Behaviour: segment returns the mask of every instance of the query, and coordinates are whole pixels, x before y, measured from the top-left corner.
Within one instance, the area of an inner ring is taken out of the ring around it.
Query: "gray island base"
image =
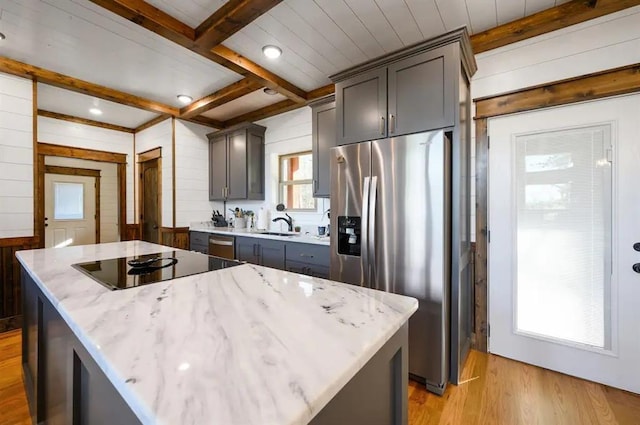
[[[78,262],[169,251],[174,249],[137,241],[109,244],[18,252],[22,268],[24,320],[23,333],[23,368],[33,423],[62,424],[243,424],[385,425],[407,424],[408,319],[418,306],[414,299],[253,265],[244,265],[121,291],[110,291],[69,266]]]

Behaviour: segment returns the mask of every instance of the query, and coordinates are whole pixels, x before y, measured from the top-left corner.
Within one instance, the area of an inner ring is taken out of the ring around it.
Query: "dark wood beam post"
[[[191,118],[200,115],[209,110],[262,88],[262,85],[248,78],[243,79],[227,86],[184,107],[180,111],[180,118],[185,119]]]
[[[474,53],[479,53],[497,48],[576,24],[635,6],[640,5],[640,0],[597,0],[573,0],[560,5],[473,35],[471,40]]]
[[[283,0],[230,0],[199,25],[195,30],[195,39],[197,44],[204,48],[211,48],[222,43],[222,42],[266,12],[281,2]]]

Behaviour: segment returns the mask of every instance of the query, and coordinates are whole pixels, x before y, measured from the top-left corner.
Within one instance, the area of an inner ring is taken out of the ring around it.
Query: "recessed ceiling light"
[[[278,92],[270,88],[264,88],[263,91],[265,94],[270,95],[276,95],[277,93]]]
[[[102,111],[99,109],[94,107],[89,109],[89,112],[94,115],[102,115]]]
[[[177,99],[183,104],[188,104],[192,102],[193,100],[194,99],[190,96],[182,94],[181,94],[177,96]]]
[[[262,51],[264,55],[268,58],[273,59],[277,58],[282,54],[282,50],[278,47],[273,45],[267,45],[262,48]]]

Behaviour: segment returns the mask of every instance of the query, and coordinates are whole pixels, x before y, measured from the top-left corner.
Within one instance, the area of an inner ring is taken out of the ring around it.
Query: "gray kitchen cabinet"
[[[141,423],[116,389],[44,294],[26,271],[22,268],[23,305],[26,306],[22,332],[23,340],[23,354],[22,359],[26,391],[33,423],[93,425],[122,424],[137,424]]]
[[[209,196],[210,200],[216,200],[225,199],[226,195],[227,175],[227,140],[226,135],[222,134],[209,139],[209,173],[210,177],[209,182]]]
[[[409,134],[455,126],[458,104],[456,100],[460,65],[467,66],[468,58],[472,53],[459,41],[464,30],[460,29],[346,70],[331,77],[336,87],[336,128],[337,144],[341,145]]]
[[[347,80],[337,82],[335,86],[336,100],[336,114],[337,146],[385,137],[387,129],[386,121],[387,109],[387,68],[381,67],[352,77]]]
[[[389,137],[414,133],[453,126],[455,118],[456,99],[455,84],[457,79],[454,46],[448,45],[400,61],[392,64],[388,67],[388,97]]]
[[[287,243],[286,252],[286,257],[285,270],[306,275],[329,279],[329,271],[330,255],[329,246],[323,245],[308,244],[302,243]]]
[[[337,146],[336,141],[336,120],[335,97],[333,95],[309,105],[312,107],[312,139],[313,171],[313,196],[317,198],[319,197],[330,198],[330,159],[329,150],[333,147]]]
[[[245,261],[254,264],[277,269],[284,270],[285,266],[285,243],[281,241],[254,238],[250,237],[236,237],[235,241],[236,249],[236,259],[240,261]]]
[[[236,260],[242,261],[254,264],[259,264],[259,259],[256,247],[257,246],[255,238],[245,237],[236,237],[235,240]]]
[[[210,200],[214,201],[235,200],[264,200],[264,136],[266,128],[258,125],[245,123],[225,130],[208,134],[209,142],[209,186]]]
[[[208,233],[204,232],[190,231],[190,237],[189,242],[190,246],[189,250],[199,252],[204,254],[208,254]]]

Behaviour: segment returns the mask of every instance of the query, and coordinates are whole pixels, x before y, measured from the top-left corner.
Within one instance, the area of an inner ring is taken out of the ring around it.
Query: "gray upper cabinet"
[[[379,68],[363,73],[344,81],[337,83],[335,87],[336,99],[337,144],[342,145],[380,138],[386,136],[387,88],[387,68]]]
[[[341,145],[409,134],[455,126],[458,112],[457,91],[461,69],[465,69],[466,74],[473,75],[475,64],[465,28],[461,28],[346,70],[331,77],[336,86],[336,129],[337,145]]]
[[[227,173],[227,148],[226,135],[223,134],[209,139],[209,172],[210,176],[209,191],[209,196],[210,200],[216,200],[225,199],[226,195]]]
[[[330,195],[330,159],[329,150],[336,145],[336,113],[334,96],[329,97],[311,105],[312,109],[312,124],[313,180],[313,197],[324,197],[328,198]]]
[[[264,135],[267,128],[253,124],[243,124],[227,130],[208,134],[209,142],[210,165],[209,174],[210,200],[214,201],[235,200],[264,200]]]
[[[453,126],[455,118],[455,84],[457,77],[454,58],[454,46],[445,46],[396,62],[388,67],[388,137]]]

